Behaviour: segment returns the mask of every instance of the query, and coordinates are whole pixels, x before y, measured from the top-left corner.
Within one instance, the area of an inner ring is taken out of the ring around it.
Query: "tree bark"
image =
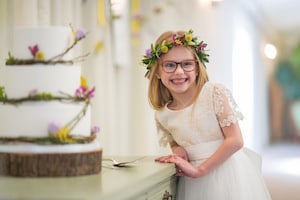
[[[0,175],[10,176],[29,177],[45,177],[68,176],[75,176],[95,174],[99,173],[101,171],[102,149],[99,149],[94,151],[89,152],[77,153],[51,153],[47,154],[23,153],[0,153]]]

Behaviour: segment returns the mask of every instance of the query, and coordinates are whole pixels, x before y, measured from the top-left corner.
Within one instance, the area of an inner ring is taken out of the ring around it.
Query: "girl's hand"
[[[176,165],[177,171],[175,175],[178,176],[188,176],[194,178],[196,178],[204,175],[204,171],[200,170],[202,169],[200,168],[195,167],[192,165],[186,160],[179,156],[175,154],[170,154],[172,155],[163,156],[155,159],[155,161],[165,163],[173,163]]]
[[[183,158],[183,159],[188,161],[189,160],[188,155],[186,151],[183,147],[179,146],[176,146],[172,147],[172,151],[174,155],[175,154],[182,158]]]

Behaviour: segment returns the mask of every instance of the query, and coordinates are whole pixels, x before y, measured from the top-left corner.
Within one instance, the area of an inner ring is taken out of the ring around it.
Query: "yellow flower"
[[[87,88],[89,88],[88,82],[87,81],[85,77],[81,76],[80,80],[81,80],[80,86]]]
[[[178,39],[176,39],[175,42],[177,45],[182,45],[182,42]]]
[[[168,51],[168,47],[165,45],[164,44],[161,48],[161,52],[163,53],[167,53]]]
[[[68,136],[70,132],[70,129],[68,127],[64,127],[60,129],[56,134],[56,136],[59,140],[65,142],[63,141],[68,141]]]
[[[35,59],[38,60],[44,60],[45,56],[43,52],[42,51],[38,51],[37,53],[36,51]]]
[[[188,42],[192,41],[193,37],[192,34],[185,34],[185,40]]]

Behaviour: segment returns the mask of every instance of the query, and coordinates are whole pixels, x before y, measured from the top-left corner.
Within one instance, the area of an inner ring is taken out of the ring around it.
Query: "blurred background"
[[[195,33],[208,43],[210,62],[207,67],[211,81],[222,83],[232,90],[235,99],[246,118],[240,123],[246,146],[263,154],[265,175],[269,186],[272,190],[272,199],[293,199],[296,195],[290,191],[297,192],[296,186],[286,184],[300,180],[300,61],[300,1],[294,0],[181,0],[28,0],[0,0],[0,58],[2,67],[12,46],[14,30],[20,26],[65,26],[82,27],[88,31],[88,36],[77,51],[92,52],[91,56],[82,63],[82,72],[88,79],[91,85],[96,85],[96,95],[93,101],[92,114],[93,124],[98,124],[101,128],[99,140],[106,155],[156,155],[168,153],[170,149],[164,149],[158,146],[156,130],[153,117],[153,111],[149,105],[147,97],[148,81],[144,76],[145,68],[140,64],[144,53],[161,33],[168,30],[184,30],[193,29]]]

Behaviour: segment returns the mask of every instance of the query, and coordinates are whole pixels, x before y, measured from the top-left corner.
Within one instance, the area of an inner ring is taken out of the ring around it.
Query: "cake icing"
[[[29,50],[28,52],[28,47],[38,44],[39,48],[43,51],[45,55],[45,59],[51,58],[63,52],[72,44],[74,36],[70,32],[70,28],[62,26],[58,26],[54,27],[18,27],[14,33],[13,47],[12,51],[15,57],[22,59],[26,59],[33,58]],[[64,59],[68,59],[73,55],[69,52],[68,54],[64,56]]]
[[[74,66],[58,64],[56,65],[46,65],[36,64],[38,65],[27,66],[19,65],[3,67],[0,67],[0,86],[5,87],[5,90],[8,97],[13,98],[18,98],[26,96],[33,90],[36,90],[40,92],[48,92],[54,95],[61,95],[62,92],[71,95],[73,95],[80,84],[81,68],[80,66]]]

